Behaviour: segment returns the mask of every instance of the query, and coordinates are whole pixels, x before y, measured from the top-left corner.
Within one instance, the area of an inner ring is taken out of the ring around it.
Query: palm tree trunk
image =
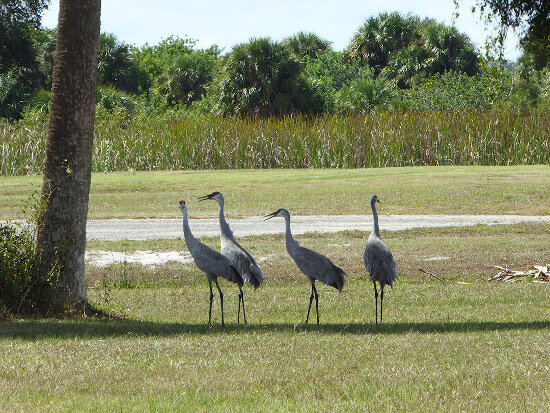
[[[42,282],[53,274],[57,276],[56,283],[57,290],[49,304],[66,306],[78,302],[86,303],[86,292],[84,278],[84,258],[86,239],[86,226],[91,175],[91,159],[94,130],[97,77],[97,63],[101,0],[60,0],[57,42],[53,75],[52,96],[42,191],[43,211],[38,223],[37,234],[37,248],[35,256],[35,279]]]

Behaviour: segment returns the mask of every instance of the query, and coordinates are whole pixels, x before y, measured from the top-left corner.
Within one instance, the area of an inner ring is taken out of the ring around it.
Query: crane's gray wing
[[[223,277],[229,281],[242,285],[243,281],[242,278],[237,270],[225,256],[202,243],[198,243],[191,253],[195,263],[199,269],[206,273],[208,273]]]
[[[303,247],[296,248],[292,257],[301,271],[309,277],[322,282],[327,285],[334,287],[341,291],[345,283],[344,276],[346,273],[340,268],[333,264],[331,260],[319,253]]]
[[[263,282],[263,272],[257,264],[252,256],[239,244],[236,241],[226,244],[222,250],[222,252],[237,269],[246,283],[253,285],[255,289]]]
[[[397,267],[395,263],[391,252],[387,246],[378,238],[370,239],[367,243],[364,255],[364,259],[365,267],[369,273],[369,281],[379,280],[381,286],[387,284],[393,286],[393,279],[399,279],[396,271]]]

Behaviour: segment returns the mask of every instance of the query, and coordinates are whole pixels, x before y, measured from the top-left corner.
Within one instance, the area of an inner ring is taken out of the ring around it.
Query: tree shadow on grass
[[[218,323],[210,327],[205,323],[203,324],[159,322],[124,319],[113,320],[92,318],[85,320],[57,320],[53,319],[4,321],[0,321],[0,339],[13,339],[34,340],[48,338],[78,338],[134,337],[164,337],[180,335],[198,335],[221,334],[237,335],[245,333],[279,332],[302,333],[313,332],[331,334],[357,335],[384,334],[390,335],[395,334],[416,333],[425,334],[458,332],[463,333],[471,333],[487,331],[538,330],[550,329],[550,321],[503,322],[487,321],[427,323],[386,323],[378,325],[367,323],[346,324],[342,323],[317,325],[313,324],[268,323],[258,324],[251,323],[247,325],[227,324],[224,329]]]

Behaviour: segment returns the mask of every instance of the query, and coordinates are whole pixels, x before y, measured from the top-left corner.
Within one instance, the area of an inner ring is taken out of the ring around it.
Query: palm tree
[[[477,72],[478,57],[472,44],[467,36],[461,33],[454,26],[447,26],[433,22],[430,22],[421,29],[423,41],[423,46],[427,53],[426,66],[427,76],[451,70],[464,73],[470,76],[474,76]]]
[[[395,80],[398,87],[402,89],[410,88],[410,79],[416,76],[424,77],[426,71],[427,59],[429,55],[422,45],[415,43],[406,48],[397,51],[392,57],[387,67],[383,69],[381,73],[387,77]]]
[[[207,50],[198,50],[176,57],[167,69],[165,74],[159,78],[160,87],[159,92],[165,96],[166,101],[170,106],[174,106],[178,104],[184,104],[188,106],[194,101],[200,100],[206,92],[206,88],[213,78],[218,56],[218,49],[215,48]]]
[[[311,93],[305,80],[300,76],[303,69],[302,63],[282,45],[267,38],[259,38],[236,46],[225,60],[220,78],[216,81],[219,86],[218,97],[220,105],[230,114],[264,117],[286,115],[308,109],[307,101]]]
[[[396,12],[390,14],[386,13],[382,13],[376,17],[372,17],[368,19],[353,37],[347,49],[350,60],[357,61],[367,64],[374,69],[375,75],[378,75],[388,64],[392,53],[405,47],[415,40],[419,39],[420,35],[418,31],[419,19],[414,16],[408,16],[404,17],[400,14]]]
[[[465,73],[470,76],[477,73],[478,57],[470,41],[466,35],[459,33],[456,28],[440,24],[430,19],[421,20],[416,16],[402,16],[398,13],[383,13],[378,16],[368,19],[352,39],[347,50],[350,61],[358,61],[373,68],[375,76],[381,75],[394,80],[400,88],[409,88],[414,79],[422,81],[434,74],[452,70]]]
[[[370,77],[358,78],[351,82],[350,86],[345,86],[336,93],[335,104],[338,111],[345,113],[367,113],[371,111],[375,108],[382,108],[389,109],[393,107],[397,104],[396,100],[397,94],[394,83],[395,82],[389,81],[382,76],[376,78]]]
[[[330,49],[330,42],[321,38],[314,33],[308,32],[300,32],[287,38],[282,41],[282,45],[285,47],[302,60],[315,57],[320,53]]]
[[[105,85],[111,85],[118,89],[131,93],[138,93],[141,79],[145,74],[141,72],[130,56],[129,46],[124,43],[120,43],[113,34],[101,33],[99,40],[98,65],[98,79],[100,84]]]
[[[52,282],[56,293],[49,297],[48,304],[52,310],[65,310],[76,303],[87,304],[84,277],[84,258],[86,238],[86,225],[91,174],[91,159],[94,128],[97,70],[98,42],[100,31],[100,0],[60,0],[60,8],[50,111],[50,119],[46,145],[46,154],[42,195],[44,206],[43,214],[38,223],[34,278],[37,283]]]

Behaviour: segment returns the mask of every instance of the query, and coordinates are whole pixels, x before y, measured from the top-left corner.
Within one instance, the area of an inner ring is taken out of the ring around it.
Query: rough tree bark
[[[91,159],[94,130],[97,77],[97,62],[100,21],[101,0],[61,0],[60,5],[49,123],[43,179],[42,197],[45,209],[38,223],[37,232],[37,247],[35,257],[35,277],[39,280],[45,280],[53,271],[58,274],[56,294],[50,299],[52,307],[73,305],[77,303],[87,303],[84,276],[84,261],[89,192],[91,177]]]

